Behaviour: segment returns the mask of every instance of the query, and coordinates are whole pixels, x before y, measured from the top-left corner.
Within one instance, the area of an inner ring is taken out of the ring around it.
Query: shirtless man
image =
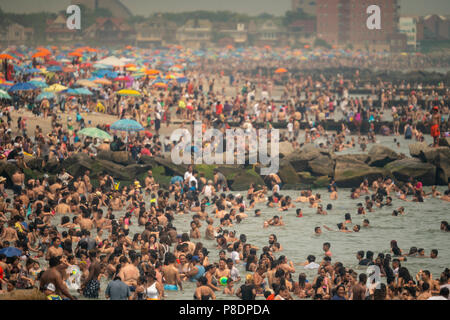
[[[69,205],[67,204],[65,199],[63,197],[60,202],[55,208],[56,215],[57,214],[66,214],[71,213],[71,210]]]
[[[155,181],[151,170],[149,170],[148,173],[147,177],[146,177],[144,182],[146,187],[145,189],[151,191],[157,190],[159,186]]]
[[[55,194],[57,190],[62,188],[63,187],[62,182],[60,179],[56,179],[56,182],[49,187],[50,193]]]
[[[330,199],[333,200],[337,200],[338,198],[338,194],[335,188],[335,187],[332,186],[331,188]]]
[[[264,228],[266,228],[270,226],[283,226],[285,225],[283,221],[282,222],[282,217],[276,216],[275,216],[269,220],[264,222]]]
[[[133,256],[134,260],[130,264],[125,256],[122,256],[119,261],[121,263],[122,267],[118,275],[124,283],[128,285],[133,293],[135,289],[140,275],[139,270],[136,266],[135,264],[138,260],[136,256]]]
[[[440,129],[441,120],[441,116],[439,112],[439,107],[435,106],[432,111],[431,128],[431,132],[430,133],[434,140],[433,147],[439,147]]]
[[[13,243],[19,239],[18,236],[17,232],[14,227],[14,223],[11,219],[9,222],[7,227],[3,229],[3,233],[0,235],[0,239],[4,242],[9,241],[7,242]]]
[[[63,248],[60,247],[61,242],[60,238],[56,237],[55,236],[52,240],[52,246],[48,248],[45,258],[46,260],[50,260],[53,257],[62,257],[63,253]]]
[[[92,190],[92,186],[91,184],[89,174],[90,176],[90,172],[91,171],[87,170],[84,175],[83,177],[83,181],[85,185],[87,190],[89,191],[87,192],[91,192]]]
[[[79,177],[78,177],[76,182],[74,182],[74,186],[76,189],[78,194],[82,195],[86,195],[87,191],[87,188],[85,182],[83,181],[81,176]]]
[[[81,230],[91,230],[94,226],[94,222],[88,217],[90,216],[89,212],[83,212],[79,223],[81,228]]]
[[[166,263],[167,264],[162,267],[162,272],[164,276],[164,280],[165,282],[164,286],[164,290],[175,291],[179,290],[178,289],[179,286],[180,290],[183,290],[182,285],[180,274],[178,269],[175,265],[176,261],[176,259],[174,255],[170,253],[168,253],[166,257]]]
[[[66,297],[72,300],[76,300],[76,298],[70,294],[69,290],[68,290],[67,286],[63,280],[63,275],[67,272],[65,272],[68,265],[64,262],[61,262],[61,259],[58,257],[53,257],[49,259],[49,269],[44,271],[40,279],[40,290],[42,293],[47,284],[52,283],[55,285],[56,289],[55,293],[61,296]]]
[[[22,189],[23,183],[24,185],[25,176],[18,168],[13,174],[11,177],[13,185],[14,194],[20,194]]]
[[[215,238],[213,223],[214,221],[211,217],[208,221],[208,223],[207,227],[205,231],[205,239],[210,240],[214,240]]]

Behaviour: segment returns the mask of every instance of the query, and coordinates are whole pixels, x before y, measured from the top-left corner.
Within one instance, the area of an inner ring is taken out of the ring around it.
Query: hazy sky
[[[156,12],[174,12],[196,10],[200,9],[209,10],[227,10],[241,12],[251,14],[258,14],[263,12],[267,12],[279,15],[290,9],[291,4],[291,0],[122,0],[123,3],[128,6],[133,13],[146,16],[151,13]],[[4,11],[11,12],[29,12],[50,11],[54,12],[62,10],[66,8],[71,0],[0,0],[0,6]],[[435,13],[449,15],[450,13],[450,0],[400,0],[401,10],[401,14],[406,15],[423,15]]]

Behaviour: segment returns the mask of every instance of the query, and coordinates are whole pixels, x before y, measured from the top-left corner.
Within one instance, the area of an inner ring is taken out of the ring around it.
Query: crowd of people
[[[303,217],[302,207],[317,208],[317,214],[326,215],[332,204],[323,207],[320,195],[309,190],[301,191],[297,199],[292,199],[280,190],[281,179],[275,174],[268,177],[266,186],[251,186],[246,196],[231,194],[226,177],[217,169],[212,180],[208,180],[191,165],[183,177],[174,177],[168,189],[159,185],[150,170],[143,181],[136,181],[129,186],[119,186],[111,175],[105,173],[98,176],[98,185],[91,182],[90,172],[86,171],[75,177],[63,170],[54,177],[30,178],[25,175],[28,155],[42,160],[42,168],[55,159],[61,162],[79,152],[95,157],[102,150],[127,150],[137,162],[141,156],[160,156],[169,151],[176,142],[160,135],[161,126],[177,123],[187,127],[195,120],[202,120],[204,130],[213,127],[223,130],[235,124],[245,129],[282,123],[287,125],[281,141],[290,141],[295,149],[320,137],[325,138],[320,147],[339,151],[359,145],[362,150],[377,138],[374,123],[391,114],[393,127],[383,129],[422,142],[424,134],[418,124],[428,125],[436,147],[448,131],[448,89],[438,86],[420,89],[420,84],[395,84],[383,81],[367,85],[378,98],[349,96],[349,89],[359,86],[357,74],[346,80],[342,75],[314,79],[310,76],[250,75],[251,71],[276,66],[270,59],[265,64],[229,58],[222,61],[198,60],[196,68],[186,64],[185,77],[190,80],[183,84],[173,81],[163,88],[153,87],[149,77],[136,78],[129,87],[143,93],[132,98],[114,94],[126,84],[112,81],[95,89],[90,97],[69,97],[63,94],[51,99],[36,100],[39,90],[12,93],[12,100],[1,100],[0,147],[4,160],[17,166],[9,181],[6,177],[0,178],[0,297],[22,290],[37,288],[49,300],[105,297],[114,300],[160,300],[166,298],[168,291],[182,291],[185,283],[196,283],[191,298],[199,300],[217,299],[217,293],[246,300],[259,299],[278,300],[301,299],[328,300],[428,300],[449,298],[450,272],[448,268],[433,277],[428,270],[418,270],[414,277],[403,264],[412,256],[436,259],[439,251],[432,249],[427,257],[423,248],[412,248],[405,254],[393,240],[390,254],[359,251],[355,253],[359,265],[378,267],[380,279],[367,280],[367,274],[347,267],[332,258],[330,243],[323,243],[324,255],[319,259],[310,254],[305,263],[294,263],[281,253],[283,248],[275,233],[270,235],[268,245],[258,249],[247,236],[229,230],[231,226],[247,219],[260,223],[261,229],[283,226],[283,213],[296,207],[296,217]],[[420,202],[429,197],[450,201],[450,185],[441,195],[434,186],[430,192],[425,191],[420,181],[412,181],[400,187],[388,178],[370,182],[364,181],[348,195],[351,199],[366,198],[358,207],[357,214],[365,214],[400,201]],[[115,133],[106,122],[98,127],[114,135],[113,141],[80,137],[78,131],[88,126],[90,112],[105,112],[121,118],[135,119],[147,129],[144,133],[127,136]],[[89,79],[94,71],[86,62],[96,62],[99,51],[87,61],[73,60],[72,71],[57,73],[46,79],[48,86],[57,83],[71,88],[79,79]],[[340,67],[370,67],[375,63],[382,67],[387,61],[414,66],[435,59],[423,56],[408,59],[340,59]],[[316,227],[314,233],[320,237],[323,228],[328,232],[361,232],[370,225],[368,217],[362,225],[352,223],[349,213],[335,229],[325,225]],[[24,109],[52,124],[47,134],[40,126],[28,128]],[[183,215],[192,215],[189,233],[178,233],[173,221]],[[326,118],[342,121],[340,130],[332,134],[323,128]],[[203,245],[203,241],[216,241],[218,255],[213,257]],[[270,219],[260,220],[262,204],[277,213]],[[15,82],[27,82],[33,76],[19,73],[7,75]],[[329,186],[330,200],[342,197],[333,181]],[[329,60],[318,59],[311,62],[311,68],[329,65]],[[34,67],[45,66],[50,58],[32,61]],[[309,280],[303,270],[317,270],[317,275]],[[118,76],[132,76],[123,68],[117,68]],[[363,124],[370,125],[367,137],[360,132]],[[403,207],[393,210],[393,216],[406,214]],[[441,232],[449,232],[448,222],[441,221]],[[74,115],[63,122],[61,116],[64,111]],[[275,97],[276,89],[281,92],[279,102]],[[350,124],[357,136],[350,137]],[[131,232],[130,226],[138,226],[138,232]],[[204,236],[199,229],[206,225]],[[12,119],[18,114],[17,125]],[[275,85],[283,79],[283,86]]]

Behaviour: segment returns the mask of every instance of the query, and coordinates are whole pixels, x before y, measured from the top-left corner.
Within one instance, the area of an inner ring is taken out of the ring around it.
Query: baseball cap
[[[199,257],[197,256],[192,256],[191,261],[197,261],[198,262],[199,261]]]
[[[52,283],[50,283],[46,285],[45,288],[47,290],[55,292],[56,290],[55,285]]]

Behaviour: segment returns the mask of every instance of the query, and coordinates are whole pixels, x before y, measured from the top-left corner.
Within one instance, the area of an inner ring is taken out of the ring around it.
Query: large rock
[[[297,172],[297,174],[299,178],[301,186],[305,186],[309,187],[310,186],[315,182],[316,178],[312,176],[310,172]]]
[[[368,154],[369,158],[367,163],[371,166],[379,167],[383,167],[387,164],[391,162],[399,159],[399,155],[397,153],[390,149],[382,145],[374,145],[370,150]]]
[[[329,156],[323,155],[321,154],[320,156],[308,162],[308,166],[312,174],[318,176],[332,176],[334,171],[334,162]]]
[[[72,176],[77,177],[84,174],[86,170],[90,170],[92,174],[97,174],[99,170],[94,169],[99,167],[98,163],[96,167],[96,160],[92,159],[88,154],[84,153],[78,153],[64,160],[61,167],[66,169]]]
[[[278,174],[283,183],[283,189],[287,189],[294,190],[298,188],[300,184],[300,179],[292,165],[287,161],[282,160],[280,164],[280,168]]]
[[[310,170],[308,162],[317,158],[321,155],[321,153],[318,148],[312,145],[307,145],[297,152],[293,154],[292,154],[286,158],[289,161],[296,171],[297,172],[301,172]]]
[[[414,158],[408,158],[406,159],[399,160],[389,163],[385,168],[391,173],[393,177],[400,181],[405,182],[409,181],[411,177],[412,178],[422,182],[423,184],[428,186],[436,184],[436,166],[432,164],[423,162],[418,159]]]
[[[127,166],[122,170],[124,170],[128,173],[126,174],[129,175],[134,178],[137,179],[137,177],[147,172],[147,171],[152,169],[154,167],[151,165],[147,165],[133,164]]]
[[[439,142],[439,146],[450,147],[450,137],[446,137],[444,138],[440,138]]]
[[[421,156],[427,163],[434,164],[437,168],[437,183],[445,185],[449,183],[450,175],[450,147],[439,147],[437,148],[428,148],[422,151]]]
[[[132,159],[130,152],[126,151],[115,151],[117,152],[109,151],[101,151],[97,153],[97,159],[111,161],[117,164],[126,165],[132,164],[136,162]]]
[[[98,160],[98,165],[100,165],[99,171],[104,172],[110,175],[114,178],[121,180],[133,181],[135,177],[133,176],[132,172],[128,172],[126,171],[124,166],[118,164],[111,161],[105,160]]]
[[[228,181],[229,186],[230,186],[233,191],[241,191],[248,190],[248,189],[251,183],[255,184],[255,186],[259,185],[263,186],[264,185],[264,181],[255,171],[251,170],[242,170],[234,176],[232,181]]]
[[[354,187],[358,187],[364,179],[368,179],[369,183],[371,183],[375,180],[386,175],[386,170],[380,168],[372,167],[365,163],[356,159],[351,155],[347,155],[336,158],[336,164],[334,174],[334,178],[338,187],[345,187],[349,188]]]
[[[409,145],[409,151],[411,156],[414,157],[419,158],[421,154],[421,151],[428,148],[428,147],[427,143],[423,142],[418,142],[410,144]]]
[[[291,142],[287,141],[284,141],[279,143],[279,154],[283,156],[284,157],[286,157],[290,155],[294,152],[294,149]]]

